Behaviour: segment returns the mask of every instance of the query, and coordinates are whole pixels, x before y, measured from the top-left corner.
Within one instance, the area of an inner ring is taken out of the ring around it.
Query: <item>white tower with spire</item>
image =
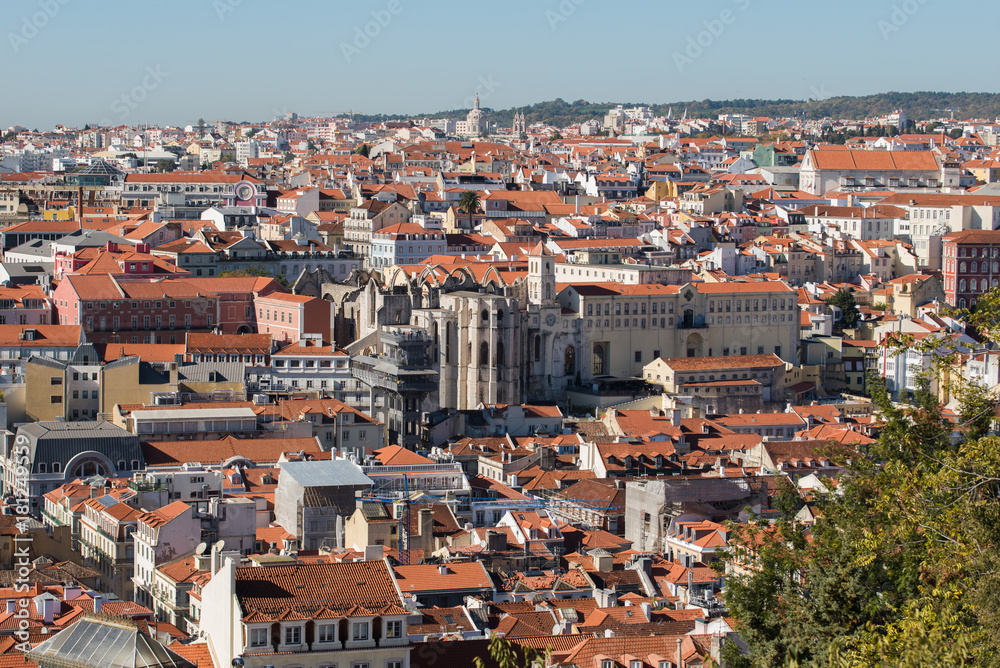
[[[467,121],[468,135],[475,137],[482,136],[484,128],[484,113],[480,107],[480,99],[477,93],[474,100],[474,108],[468,113]]]

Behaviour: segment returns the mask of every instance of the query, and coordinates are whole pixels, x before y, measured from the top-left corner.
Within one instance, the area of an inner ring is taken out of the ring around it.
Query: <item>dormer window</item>
[[[302,626],[289,626],[284,629],[284,645],[299,645],[302,641]]]
[[[352,641],[365,641],[369,639],[369,622],[354,622],[352,625]]]
[[[255,628],[250,630],[250,647],[266,647],[269,643],[269,628]]]
[[[331,643],[335,641],[336,637],[336,625],[331,623],[317,625],[317,637],[319,643]]]

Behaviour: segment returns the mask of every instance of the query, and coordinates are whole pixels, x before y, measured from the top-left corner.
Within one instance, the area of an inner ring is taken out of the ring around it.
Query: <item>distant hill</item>
[[[721,114],[734,113],[777,118],[790,117],[849,119],[860,119],[885,115],[901,108],[914,121],[951,117],[949,112],[934,110],[955,109],[955,119],[984,118],[992,120],[1000,116],[1000,94],[993,93],[901,92],[889,92],[877,95],[832,97],[820,100],[774,100],[752,99],[685,101],[651,105],[641,102],[623,103],[625,107],[650,106],[657,115],[666,115],[671,107],[676,118],[680,118],[686,108],[690,117],[714,118]],[[604,117],[607,112],[620,103],[593,103],[583,100],[572,102],[557,99],[517,109],[523,111],[529,124],[542,122],[561,127]],[[358,120],[373,121],[425,117],[437,118],[444,117],[459,118],[469,110],[451,110],[406,117],[381,115],[375,116],[354,116]],[[490,120],[506,124],[511,124],[514,109],[491,110]]]

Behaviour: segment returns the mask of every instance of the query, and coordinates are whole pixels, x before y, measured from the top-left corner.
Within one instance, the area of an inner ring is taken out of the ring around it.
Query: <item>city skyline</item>
[[[43,128],[87,123],[185,125],[204,120],[264,121],[292,111],[305,115],[373,114],[418,115],[468,107],[478,91],[484,108],[507,109],[552,99],[658,103],[706,99],[801,99],[920,90],[988,90],[990,83],[966,64],[987,57],[985,40],[941,53],[926,65],[927,45],[971,12],[983,17],[998,14],[996,5],[969,1],[962,15],[925,1],[865,3],[845,1],[834,16],[818,8],[779,0],[765,6],[754,0],[728,0],[707,6],[666,7],[661,3],[642,3],[630,17],[594,0],[534,3],[516,0],[498,10],[444,1],[427,8],[402,0],[387,0],[334,9],[321,2],[302,2],[293,13],[258,0],[182,0],[164,9],[120,1],[20,0],[8,4],[9,29],[0,50],[0,74],[22,96],[0,123]],[[664,27],[641,40],[622,35],[651,25]],[[477,35],[488,30],[493,43]]]

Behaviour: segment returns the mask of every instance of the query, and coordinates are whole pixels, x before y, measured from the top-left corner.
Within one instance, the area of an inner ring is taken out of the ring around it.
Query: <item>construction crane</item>
[[[960,111],[959,109],[946,108],[948,109],[932,109],[931,112],[943,112],[948,113],[949,111],[951,115],[950,120],[955,120],[955,112]]]

